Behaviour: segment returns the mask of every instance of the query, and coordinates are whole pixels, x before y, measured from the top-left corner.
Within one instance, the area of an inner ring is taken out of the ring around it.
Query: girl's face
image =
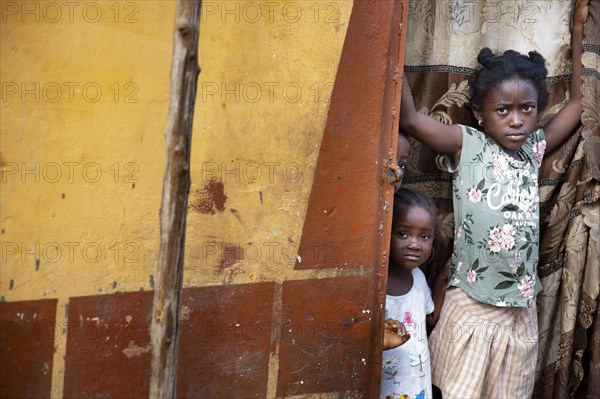
[[[473,113],[478,120],[483,121],[484,133],[490,137],[510,155],[516,158],[517,151],[524,143],[535,128],[538,115],[538,92],[530,82],[518,78],[514,78],[503,82],[489,90],[484,99],[483,110],[476,106],[473,107]]]
[[[428,211],[418,206],[414,206],[400,216],[393,222],[392,227],[390,247],[390,260],[393,264],[406,270],[412,270],[426,262],[431,254],[434,234],[434,222],[432,217]]]

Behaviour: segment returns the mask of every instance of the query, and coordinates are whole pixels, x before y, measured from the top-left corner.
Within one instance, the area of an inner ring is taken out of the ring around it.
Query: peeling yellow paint
[[[202,68],[198,87],[197,128],[204,129],[193,137],[192,190],[203,187],[212,177],[222,182],[227,199],[223,211],[215,214],[189,213],[186,243],[186,265],[184,280],[186,286],[249,282],[256,275],[262,281],[298,278],[293,269],[328,109],[328,100],[332,90],[352,7],[352,1],[335,2],[338,13],[326,24],[323,4],[307,1],[296,2],[306,13],[297,23],[287,23],[283,20],[236,25],[220,23],[220,29],[209,31],[203,24],[200,47],[200,64]],[[223,47],[233,48],[232,37],[237,39],[234,51],[214,51]],[[265,11],[269,8],[266,2],[259,2]],[[322,13],[316,16],[309,10],[318,10]]]
[[[150,288],[145,277],[155,269],[158,240],[158,212],[163,162],[157,162],[157,154],[162,154],[170,62],[171,45],[174,2],[138,2],[137,22],[124,23],[125,12],[120,13],[118,23],[108,6],[115,5],[123,7],[124,3],[95,3],[104,8],[101,20],[88,22],[75,12],[71,23],[66,9],[58,21],[52,22],[30,15],[3,15],[0,52],[3,90],[1,129],[2,182],[0,192],[2,203],[2,259],[0,295],[9,301],[100,294]],[[15,281],[12,290],[6,284],[11,278]]]
[[[158,248],[158,214],[162,183],[164,136],[169,93],[169,78],[174,2],[140,1],[135,23],[115,22],[115,15],[106,9],[105,18],[95,23],[63,18],[55,23],[8,17],[1,34],[3,43],[11,43],[0,48],[2,81],[11,83],[3,89],[2,116],[2,247],[3,265],[0,275],[0,295],[9,301],[51,297],[103,294],[152,289],[147,276],[155,272]],[[264,281],[290,278],[296,258],[290,239],[297,248],[328,107],[353,1],[335,1],[335,10],[311,1],[297,1],[294,7],[303,10],[299,18],[280,15],[270,2],[259,2],[263,18],[236,18],[211,8],[201,23],[199,62],[202,68],[199,80],[191,171],[193,192],[213,177],[222,182],[227,199],[222,214],[188,213],[185,286],[222,284],[224,276],[217,272],[223,256],[219,246],[214,254],[211,245],[230,244],[242,247],[253,242],[261,252],[233,265],[244,272],[232,274],[230,282],[242,282],[254,275]],[[264,239],[274,230],[281,234]]]

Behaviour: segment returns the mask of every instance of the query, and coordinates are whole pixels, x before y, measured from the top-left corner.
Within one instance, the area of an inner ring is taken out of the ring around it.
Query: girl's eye
[[[497,113],[501,115],[504,115],[508,113],[508,110],[506,108],[502,107],[496,110]]]
[[[398,233],[398,236],[401,238],[407,238],[408,236],[406,232],[402,231]]]
[[[523,106],[522,110],[525,112],[531,112],[533,109],[533,107],[529,105],[524,105],[526,106]]]
[[[428,240],[430,239],[430,235],[428,234],[422,234],[421,237],[422,240]]]

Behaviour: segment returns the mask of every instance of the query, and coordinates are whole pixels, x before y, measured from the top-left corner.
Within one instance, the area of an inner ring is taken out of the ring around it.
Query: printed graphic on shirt
[[[411,338],[401,346],[383,351],[381,389],[380,398],[419,398],[428,399],[432,397],[431,386],[431,371],[425,321],[426,315],[434,312],[434,306],[430,291],[423,273],[419,268],[412,271],[413,277],[413,286],[407,294],[399,296],[386,296],[385,318],[392,318],[403,322]]]
[[[450,271],[451,277],[449,285],[458,286],[474,299],[498,306],[529,306],[541,286],[536,276],[539,234],[539,196],[538,173],[546,146],[542,130],[533,133],[519,151],[521,160],[512,159],[497,144],[475,129],[463,126],[463,147],[460,164],[453,172],[453,191],[456,226],[453,259]]]

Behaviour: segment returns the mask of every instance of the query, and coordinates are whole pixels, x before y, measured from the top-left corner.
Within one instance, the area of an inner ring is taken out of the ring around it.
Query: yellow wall
[[[156,266],[165,136],[175,1],[136,1],[20,2],[2,0],[0,67],[2,90],[0,127],[2,174],[1,198],[2,262],[0,273],[0,296],[6,301],[58,298],[57,325],[66,324],[68,297],[152,289]],[[191,210],[188,216],[185,286],[198,286],[259,281],[283,281],[292,269],[300,236],[328,106],[352,5],[350,0],[331,2],[309,1],[204,1],[201,26],[199,60],[201,68],[193,135],[191,204],[204,210],[212,176],[224,182],[225,208],[208,214]],[[53,397],[61,395],[66,339],[57,339],[52,382]],[[232,261],[222,242],[244,253],[245,261]]]
[[[281,280],[292,270],[300,237],[315,165],[326,119],[329,98],[335,78],[352,4],[348,1],[332,2],[263,2],[262,18],[257,18],[255,2],[205,2],[200,49],[200,65],[202,69],[198,90],[192,158],[192,187],[191,202],[198,201],[205,192],[202,187],[214,179],[223,182],[227,198],[224,211],[214,214],[188,213],[185,284],[196,285]],[[224,258],[226,262],[236,256],[246,258],[237,264],[231,276],[213,272]],[[241,23],[233,23],[236,9],[237,4]],[[231,252],[224,249],[223,242],[230,243]]]

